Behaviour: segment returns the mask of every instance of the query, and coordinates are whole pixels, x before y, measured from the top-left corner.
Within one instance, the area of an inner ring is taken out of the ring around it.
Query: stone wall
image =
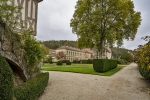
[[[29,73],[28,72],[27,66],[26,65],[26,61],[24,59],[24,53],[22,49],[21,48],[21,44],[19,40],[15,34],[1,21],[0,22],[0,53],[3,57],[7,58],[6,59],[9,63],[13,70],[15,69],[19,69],[17,73],[18,73],[18,74],[21,78],[24,81],[28,80],[30,77]]]

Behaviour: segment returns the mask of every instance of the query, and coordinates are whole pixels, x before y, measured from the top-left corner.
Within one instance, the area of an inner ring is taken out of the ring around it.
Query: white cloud
[[[70,27],[70,21],[74,12],[77,0],[43,0],[43,2],[39,3],[38,21],[37,34],[36,38],[39,40],[76,40],[77,38],[77,36],[72,33],[72,31]],[[150,36],[150,27],[149,18],[150,14],[149,10],[150,8],[149,3],[150,5],[150,0],[131,0],[134,2],[135,10],[141,12],[142,20],[141,24],[138,30],[138,32],[134,41],[125,41],[123,47],[126,48],[130,49],[134,49],[138,47],[138,45],[141,45],[145,43],[142,39],[141,41],[141,37],[148,35]]]

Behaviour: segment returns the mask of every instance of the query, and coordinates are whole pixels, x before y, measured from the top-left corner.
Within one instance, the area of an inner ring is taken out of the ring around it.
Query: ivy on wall
[[[26,30],[26,32],[25,30],[23,34],[22,34],[20,39],[22,40],[20,40],[22,43],[22,48],[25,54],[24,58],[25,58],[27,66],[30,72],[34,72],[37,66],[36,66],[45,56],[48,52],[47,51],[44,46],[31,35],[33,31],[31,30]]]
[[[47,53],[45,47],[38,42],[34,37],[34,36],[31,35],[34,31],[31,30],[26,28],[26,22],[21,20],[19,17],[20,16],[22,7],[18,6],[14,6],[12,2],[12,0],[0,0],[0,26],[2,26],[5,32],[5,36],[11,45],[15,45],[16,46],[12,46],[12,52],[16,54],[16,56],[21,55],[18,53],[22,53],[23,51],[23,56],[24,56],[23,60],[25,60],[26,65],[24,66],[27,66],[30,73],[34,72],[37,67],[38,64]],[[18,30],[19,28],[19,32]]]

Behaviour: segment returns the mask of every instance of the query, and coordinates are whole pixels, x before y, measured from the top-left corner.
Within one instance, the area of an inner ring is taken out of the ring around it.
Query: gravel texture
[[[150,100],[150,95],[146,92],[148,92],[148,88],[150,88],[150,82],[147,81],[143,79],[139,73],[137,65],[134,63],[132,63],[118,72],[111,76],[100,76],[96,75],[82,74],[65,72],[61,72],[49,71],[50,77],[48,85],[45,90],[43,94],[43,95],[40,96],[39,100]]]

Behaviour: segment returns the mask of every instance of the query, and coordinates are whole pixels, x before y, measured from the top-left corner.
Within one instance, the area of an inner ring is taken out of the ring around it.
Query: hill
[[[56,49],[62,46],[67,46],[76,47],[76,41],[62,40],[50,40],[48,41],[44,41],[42,42],[47,48],[52,49]]]
[[[42,42],[47,48],[52,49],[56,49],[62,46],[69,46],[77,48],[76,41],[62,40],[50,40],[48,41],[44,41]],[[128,52],[128,51],[132,53],[133,53],[133,51],[128,49],[122,48],[113,47],[112,49],[111,47],[113,59],[114,57],[115,59],[119,57],[123,52]]]

